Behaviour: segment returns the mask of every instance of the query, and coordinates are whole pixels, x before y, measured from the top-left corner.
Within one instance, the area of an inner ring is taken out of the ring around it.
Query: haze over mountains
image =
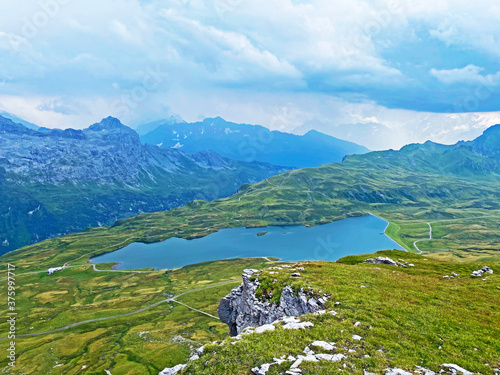
[[[332,162],[340,162],[345,155],[367,153],[368,149],[355,143],[344,141],[313,130],[302,136],[270,130],[262,126],[232,123],[218,117],[206,119],[201,122],[176,124],[169,121],[154,123],[159,125],[156,129],[142,136],[141,140],[147,144],[157,145],[163,148],[176,148],[189,153],[195,153],[202,150],[212,150],[224,156],[235,160],[268,162],[272,164],[298,168],[313,167]]]
[[[312,129],[322,132],[326,134],[362,145],[372,150],[383,150],[394,149],[398,150],[405,145],[412,143],[423,143],[430,140],[436,143],[451,145],[461,140],[472,140],[480,136],[484,130],[498,122],[490,112],[483,114],[450,114],[439,116],[435,114],[430,114],[400,121],[396,119],[379,119],[375,116],[371,117],[359,117],[360,122],[345,122],[346,118],[341,119],[323,120],[322,121],[315,119],[308,121],[293,129],[293,134],[304,134]]]

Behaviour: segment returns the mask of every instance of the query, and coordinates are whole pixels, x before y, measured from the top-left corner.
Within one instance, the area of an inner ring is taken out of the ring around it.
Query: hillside
[[[83,130],[29,129],[2,117],[0,121],[0,253],[53,236],[81,230],[90,226],[109,225],[121,218],[132,216],[138,213],[165,210],[182,205],[194,199],[212,200],[233,194],[243,183],[253,183],[288,169],[261,163],[236,162],[223,157],[213,152],[201,152],[194,154],[187,154],[175,149],[160,149],[154,146],[142,145],[136,132],[120,123],[118,119],[108,118]]]
[[[202,122],[173,124],[169,123],[159,125],[156,129],[141,137],[142,142],[166,148],[173,147],[189,153],[194,153],[206,150],[213,150],[221,155],[235,160],[248,161],[257,161],[297,168],[314,167],[327,163],[340,162],[345,155],[365,153],[369,150],[362,146],[335,138],[313,130],[302,136],[270,130],[262,126],[230,123],[219,117],[206,119]]]
[[[373,255],[345,257],[336,263],[310,262],[291,264],[291,270],[280,266],[269,267],[254,273],[253,278],[257,285],[256,296],[265,303],[267,294],[278,294],[286,285],[297,291],[306,290],[330,296],[325,308],[313,314],[307,314],[296,320],[304,324],[304,328],[292,329],[293,325],[280,322],[261,327],[260,333],[251,329],[238,337],[226,339],[220,343],[208,344],[200,358],[188,363],[182,374],[255,374],[278,375],[286,372],[317,375],[344,374],[364,374],[368,373],[401,375],[442,373],[455,374],[452,370],[458,366],[468,371],[460,374],[494,374],[500,372],[500,313],[497,308],[500,302],[496,285],[499,279],[497,273],[498,261],[492,265],[495,270],[483,278],[469,276],[479,265],[461,265],[433,261],[422,256],[396,251],[384,251],[375,255],[398,260],[405,267],[363,263]],[[300,277],[290,277],[296,268],[301,268]]]

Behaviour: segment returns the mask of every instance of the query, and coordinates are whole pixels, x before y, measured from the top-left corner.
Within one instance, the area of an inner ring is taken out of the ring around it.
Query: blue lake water
[[[171,238],[165,241],[151,244],[133,243],[119,250],[96,257],[91,260],[95,263],[118,262],[115,268],[121,270],[142,268],[171,269],[191,264],[223,259],[238,258],[263,257],[267,256],[280,258],[285,261],[316,260],[333,261],[348,255],[364,254],[387,249],[403,249],[399,245],[384,234],[387,223],[374,216],[369,215],[361,217],[351,218],[310,228],[302,226],[271,226],[263,228],[237,228],[223,229],[206,237],[190,240]],[[265,235],[257,236],[260,232],[269,232]]]

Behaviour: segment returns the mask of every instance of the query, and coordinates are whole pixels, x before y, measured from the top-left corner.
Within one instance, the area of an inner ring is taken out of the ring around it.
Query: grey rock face
[[[252,177],[257,180],[262,176],[267,177],[288,169],[263,163],[239,163],[209,151],[205,151],[190,155],[175,149],[160,149],[154,146],[142,145],[138,134],[115,118],[109,117],[83,130],[65,129],[67,130],[41,128],[37,131],[26,128],[0,116],[0,164],[6,171],[8,180],[17,182],[44,183],[59,185],[69,183],[88,183],[136,187],[144,185],[153,185],[162,179],[179,174],[187,174],[191,173],[202,174],[208,170],[235,170],[244,166],[258,170],[255,177],[248,173],[249,177],[235,183],[234,190],[243,182],[252,182]]]
[[[378,257],[374,259],[369,259],[365,260],[365,263],[381,264],[385,264],[394,266],[398,267],[399,266],[397,262],[388,257]]]
[[[312,313],[324,308],[325,298],[320,298],[316,299],[300,291],[297,296],[290,286],[285,287],[281,295],[279,305],[262,302],[256,298],[255,293],[259,285],[258,279],[254,281],[250,281],[250,277],[254,273],[250,270],[246,270],[242,276],[243,282],[240,286],[233,289],[230,294],[223,298],[220,302],[218,309],[218,315],[222,322],[226,323],[229,327],[231,337],[241,333],[245,328],[259,326],[271,323],[285,316],[300,316],[305,314]]]
[[[477,270],[472,272],[471,276],[479,277],[483,276],[484,273],[488,273],[493,274],[493,270],[487,266],[486,266],[481,269],[482,270]]]

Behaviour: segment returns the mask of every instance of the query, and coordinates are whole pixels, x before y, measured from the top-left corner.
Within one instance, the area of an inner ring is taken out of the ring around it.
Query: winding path
[[[137,310],[128,313],[107,317],[92,319],[74,323],[62,327],[47,331],[27,334],[16,335],[16,338],[25,337],[31,337],[54,333],[68,329],[85,324],[119,318],[126,317],[140,313],[165,303],[172,302],[177,303],[190,309],[194,311],[198,312],[215,319],[219,320],[219,318],[215,316],[200,310],[194,308],[184,303],[177,301],[177,298],[195,292],[211,288],[218,286],[236,282],[240,281],[240,279],[233,279],[226,281],[217,283],[203,287],[184,292],[175,296],[155,303]],[[5,337],[0,339],[1,341],[9,339]]]
[[[417,240],[413,244],[415,248],[418,252],[418,254],[422,254],[424,252],[418,248],[417,243],[424,241],[429,241],[433,239],[432,234],[433,230],[432,228],[432,224],[437,223],[445,222],[462,221],[466,221],[475,219],[490,218],[500,218],[500,216],[496,215],[491,215],[487,216],[481,216],[465,218],[448,219],[435,221],[426,223],[429,227],[429,238]]]
[[[429,238],[427,239],[423,239],[415,241],[413,244],[418,253],[418,254],[422,254],[424,252],[418,248],[417,243],[423,241],[428,241],[432,240],[432,227],[431,222],[429,222],[425,223],[429,226]]]

